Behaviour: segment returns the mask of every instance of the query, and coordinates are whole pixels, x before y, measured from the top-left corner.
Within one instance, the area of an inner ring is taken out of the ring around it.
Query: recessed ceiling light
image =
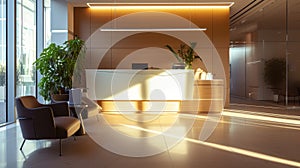
[[[119,32],[130,32],[134,31],[143,32],[151,32],[168,31],[204,31],[208,29],[204,28],[101,28],[100,31],[104,31]]]
[[[124,8],[124,9],[128,8],[132,9],[133,8],[146,8],[165,9],[173,9],[184,8],[188,9],[195,8],[228,8],[230,7],[235,3],[231,2],[217,2],[213,3],[87,3],[87,5],[91,8],[99,8],[103,9],[108,8]]]

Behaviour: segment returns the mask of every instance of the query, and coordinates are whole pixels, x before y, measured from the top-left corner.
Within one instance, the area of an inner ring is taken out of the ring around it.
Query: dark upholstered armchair
[[[61,140],[69,137],[73,135],[80,127],[80,122],[77,118],[71,117],[70,118],[68,105],[66,102],[50,104],[40,104],[35,97],[31,96],[25,96],[16,98],[16,105],[18,118],[24,140],[20,148],[21,151],[26,140],[52,139],[59,139],[60,147],[60,157],[62,153],[62,144]]]

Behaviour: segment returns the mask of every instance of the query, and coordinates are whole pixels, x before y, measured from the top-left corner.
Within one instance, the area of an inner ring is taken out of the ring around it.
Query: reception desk
[[[103,70],[99,69],[95,70],[91,69],[86,71],[86,83],[88,90],[89,99],[96,100],[101,107],[103,112],[107,111],[130,112],[157,112],[161,111],[178,112],[221,112],[223,108],[223,80],[194,80],[194,70],[121,70]]]

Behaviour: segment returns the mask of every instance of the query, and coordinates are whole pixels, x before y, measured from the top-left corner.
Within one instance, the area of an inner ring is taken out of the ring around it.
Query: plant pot
[[[279,95],[278,94],[274,94],[273,97],[273,101],[277,103],[278,103],[279,99]]]

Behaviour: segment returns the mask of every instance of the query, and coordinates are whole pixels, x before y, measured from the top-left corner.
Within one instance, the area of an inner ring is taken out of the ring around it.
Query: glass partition
[[[296,0],[288,0],[287,3],[287,33],[288,37],[287,42],[287,52],[286,56],[287,64],[287,74],[288,92],[289,104],[292,105],[299,105],[300,101],[300,78],[299,74],[300,68],[300,61],[299,57],[300,47],[299,49],[300,43],[300,14],[299,9],[300,5],[300,1]]]
[[[300,16],[297,11],[300,2],[296,0],[277,0],[277,1],[266,3],[253,9],[246,15],[240,18],[238,22],[231,24],[231,43],[230,50],[231,76],[231,96],[241,98],[248,100],[256,100],[267,101],[286,105],[291,104],[296,105],[298,98],[299,76],[296,75],[298,67],[297,52],[299,44],[299,20]]]

